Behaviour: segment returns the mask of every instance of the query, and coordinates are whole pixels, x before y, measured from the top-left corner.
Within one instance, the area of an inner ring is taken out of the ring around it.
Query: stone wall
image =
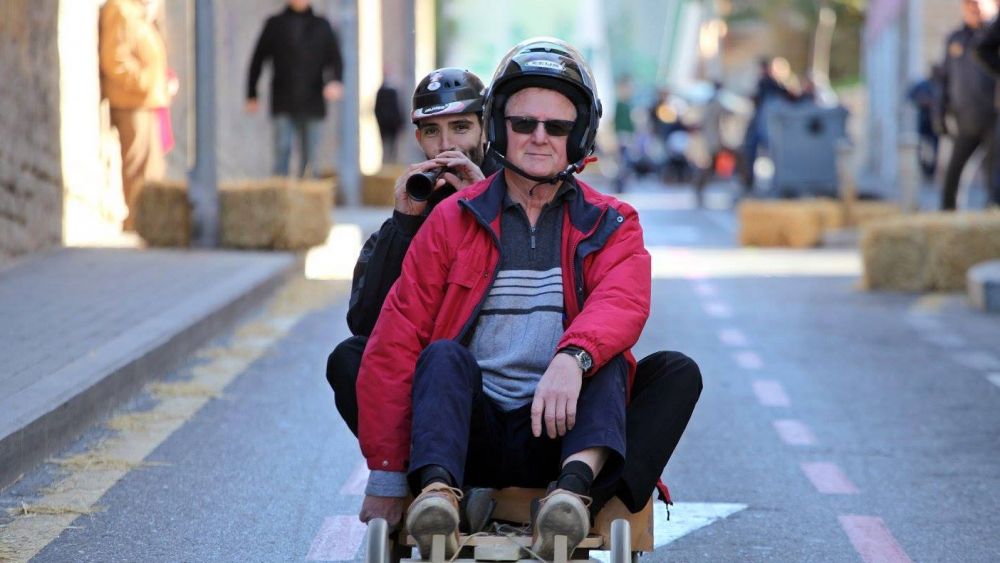
[[[16,256],[60,244],[62,217],[62,180],[59,136],[60,132],[59,87],[57,38],[59,0],[3,0],[0,4],[0,127],[0,262],[5,262]]]

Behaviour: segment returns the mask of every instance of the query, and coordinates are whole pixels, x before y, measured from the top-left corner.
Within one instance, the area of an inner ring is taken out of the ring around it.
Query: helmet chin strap
[[[564,181],[583,168],[579,163],[573,163],[569,165],[562,171],[556,174],[546,177],[533,175],[528,173],[510,161],[502,154],[498,152],[494,152],[495,157],[499,160],[502,166],[511,170],[521,176],[536,182],[542,183],[555,184]]]

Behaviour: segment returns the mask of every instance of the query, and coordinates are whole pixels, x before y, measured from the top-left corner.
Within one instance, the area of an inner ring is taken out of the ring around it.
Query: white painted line
[[[799,446],[811,446],[816,444],[816,439],[810,428],[799,420],[783,419],[774,421],[773,425],[779,436],[784,443],[788,445]]]
[[[926,331],[944,331],[944,328],[941,322],[936,317],[925,315],[912,314],[906,317],[906,322],[912,327],[917,330]]]
[[[739,351],[734,356],[738,365],[742,368],[748,370],[759,370],[763,368],[764,364],[761,358],[754,351]]]
[[[695,284],[694,289],[700,296],[705,297],[712,297],[716,295],[716,288],[709,283],[702,281]]]
[[[361,460],[343,485],[339,494],[346,496],[363,496],[367,483],[368,477],[370,472],[365,461]]]
[[[779,382],[772,380],[757,380],[752,383],[753,390],[760,404],[764,406],[775,407],[788,407],[790,404],[790,400]]]
[[[708,275],[703,271],[694,269],[696,270],[687,270],[683,273],[683,277],[688,280],[698,281],[702,280],[707,279]]]
[[[1000,359],[990,353],[984,352],[969,352],[956,354],[952,358],[959,364],[972,369],[991,371],[1000,370]]]
[[[343,515],[325,518],[320,530],[315,537],[305,560],[310,561],[355,561],[359,549],[367,532],[367,526],[358,520],[357,515],[346,516]]]
[[[990,381],[998,387],[1000,387],[1000,373],[998,373],[988,374],[987,379]]]
[[[817,490],[817,491],[823,494],[858,494],[859,490],[847,477],[841,469],[836,464],[828,462],[804,462],[799,465]]]
[[[744,347],[748,345],[748,341],[744,333],[738,329],[723,329],[718,332],[719,340],[726,345],[736,347]]]
[[[853,546],[865,563],[912,563],[912,561],[899,544],[881,518],[871,516],[851,515],[840,515],[838,519],[842,527],[847,534]]]
[[[966,343],[965,339],[958,335],[954,334],[944,333],[936,331],[921,332],[922,339],[929,343],[942,348],[950,348],[955,349],[965,347]]]
[[[707,302],[703,304],[703,308],[706,314],[715,318],[726,319],[731,317],[732,313],[727,304],[712,301],[714,302]]]
[[[670,510],[670,518],[668,522],[666,507],[661,501],[655,500],[653,509],[654,515],[654,548],[659,548],[691,533],[728,517],[747,508],[746,504],[726,503],[675,503]],[[590,555],[591,561],[610,562],[610,551],[593,551]]]

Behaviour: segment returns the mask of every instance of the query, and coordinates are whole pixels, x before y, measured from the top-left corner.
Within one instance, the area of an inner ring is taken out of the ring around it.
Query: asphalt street
[[[920,295],[864,292],[858,289],[859,254],[851,247],[793,251],[742,249],[735,246],[735,219],[730,209],[694,209],[687,191],[646,188],[625,196],[638,208],[654,262],[653,311],[636,352],[638,357],[660,349],[680,350],[699,362],[705,388],[689,427],[664,474],[676,502],[669,521],[657,519],[658,548],[643,561],[1000,561],[1000,318],[971,311],[960,294]],[[148,449],[143,462],[124,465],[115,479],[88,481],[97,493],[60,500],[70,517],[0,515],[0,525],[10,530],[33,518],[41,531],[34,561],[256,561],[357,560],[366,528],[356,521],[365,476],[357,443],[337,415],[324,375],[327,354],[348,334],[345,321],[348,281],[312,281],[293,292],[294,307],[266,307],[240,331],[219,338],[167,379],[175,393],[154,389],[137,397],[124,415],[155,411],[178,397],[200,396],[184,383],[202,385],[201,402],[188,409],[135,419],[175,422],[157,435],[141,425],[97,426],[59,460],[104,449],[125,438]],[[100,472],[100,462],[82,465],[47,463],[0,495],[0,507],[23,513],[64,491],[67,474]],[[0,560],[25,553],[23,544],[0,547]]]

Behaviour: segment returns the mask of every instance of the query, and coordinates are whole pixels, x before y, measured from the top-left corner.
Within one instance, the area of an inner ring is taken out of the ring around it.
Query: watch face
[[[591,369],[593,362],[590,354],[585,351],[581,351],[578,356],[579,359],[584,372],[588,371]]]

